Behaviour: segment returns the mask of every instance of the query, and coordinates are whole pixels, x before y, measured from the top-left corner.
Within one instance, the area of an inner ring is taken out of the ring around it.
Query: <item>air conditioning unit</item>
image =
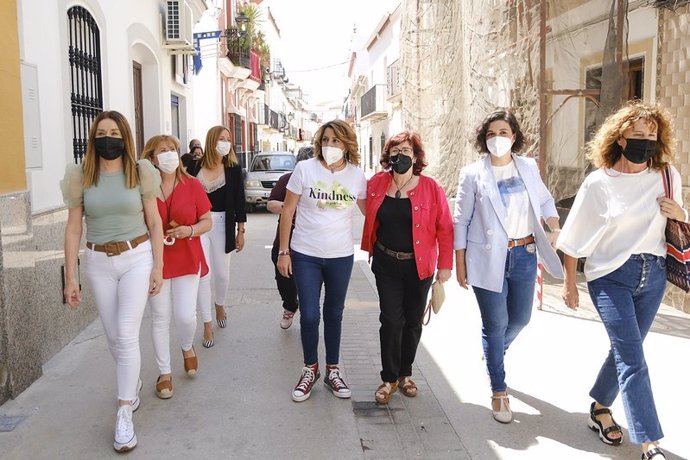
[[[186,50],[193,51],[193,39],[192,12],[190,7],[186,4],[185,0],[167,0],[164,22],[165,34],[165,41],[164,46],[167,48],[182,51]]]

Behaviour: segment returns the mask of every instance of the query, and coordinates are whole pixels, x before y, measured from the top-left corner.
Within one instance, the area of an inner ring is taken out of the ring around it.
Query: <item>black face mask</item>
[[[399,174],[404,174],[412,167],[413,163],[412,158],[406,155],[398,154],[390,157],[389,162],[393,171]]]
[[[124,142],[122,138],[118,138],[106,136],[107,137],[99,137],[94,139],[94,147],[96,155],[106,160],[114,160],[124,155]]]
[[[645,163],[657,153],[658,146],[656,141],[645,139],[626,139],[626,147],[622,151],[623,156],[632,163],[639,164]]]

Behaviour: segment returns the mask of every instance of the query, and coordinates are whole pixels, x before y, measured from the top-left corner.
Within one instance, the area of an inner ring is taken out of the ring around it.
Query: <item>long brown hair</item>
[[[127,188],[133,188],[139,185],[138,174],[137,176],[135,149],[132,133],[129,124],[124,116],[116,111],[103,111],[96,117],[91,126],[88,139],[86,152],[83,163],[84,178],[83,183],[84,188],[89,188],[98,184],[100,168],[99,167],[100,158],[95,154],[94,142],[99,122],[105,119],[112,119],[117,125],[123,140],[125,152],[122,158],[123,164],[123,170],[125,177],[125,184]]]
[[[673,125],[669,114],[666,109],[658,105],[649,105],[637,100],[629,102],[607,118],[601,126],[594,137],[586,146],[587,158],[597,167],[604,167],[611,168],[622,155],[622,150],[617,141],[622,137],[624,132],[640,119],[657,126],[657,152],[651,159],[651,167],[655,169],[661,169],[674,158],[676,140],[673,133]]]
[[[231,141],[230,141],[230,152],[224,157],[219,154],[216,147],[220,135],[223,131],[227,131],[230,135],[230,130],[222,125],[218,125],[209,129],[206,136],[204,152],[201,161],[201,166],[210,169],[216,167],[221,160],[225,167],[238,165],[238,161]]]
[[[356,135],[354,131],[349,124],[342,120],[333,120],[322,125],[317,131],[314,137],[314,157],[323,160],[322,149],[322,140],[324,133],[327,128],[333,129],[335,135],[345,146],[344,156],[347,161],[358,166],[360,162],[360,156],[358,150],[358,145]]]
[[[161,143],[165,142],[169,142],[173,144],[178,155],[179,155],[180,143],[178,139],[174,136],[165,134],[154,136],[147,141],[142,152],[141,151],[140,159],[150,160],[153,165],[152,157],[156,155],[156,150]],[[190,177],[184,168],[181,161],[180,162],[175,172],[176,177],[179,182],[183,182],[185,178]]]

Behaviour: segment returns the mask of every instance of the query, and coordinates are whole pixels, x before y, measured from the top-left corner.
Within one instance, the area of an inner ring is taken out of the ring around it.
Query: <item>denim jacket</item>
[[[433,179],[420,174],[418,185],[407,193],[412,209],[412,233],[414,240],[414,251],[417,269],[420,280],[434,275],[437,265],[439,269],[452,269],[453,257],[453,224],[447,199],[443,190]],[[368,181],[365,219],[361,244],[361,249],[369,253],[369,259],[372,255],[378,227],[377,213],[392,182],[392,172],[383,171],[376,174]]]

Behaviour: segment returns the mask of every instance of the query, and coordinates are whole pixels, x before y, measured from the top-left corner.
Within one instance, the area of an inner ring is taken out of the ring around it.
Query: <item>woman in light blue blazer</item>
[[[505,380],[504,355],[511,343],[530,320],[534,294],[538,256],[551,275],[563,278],[562,268],[553,246],[559,230],[559,220],[553,198],[542,181],[535,160],[517,155],[526,142],[514,115],[506,110],[497,110],[486,117],[476,132],[475,147],[484,157],[461,169],[454,215],[454,247],[456,251],[456,273],[459,284],[465,289],[471,284],[478,303],[483,321],[482,337],[483,347],[492,389],[492,415],[500,423],[510,423],[513,418],[510,408]],[[552,232],[547,236],[542,226],[542,218]]]

